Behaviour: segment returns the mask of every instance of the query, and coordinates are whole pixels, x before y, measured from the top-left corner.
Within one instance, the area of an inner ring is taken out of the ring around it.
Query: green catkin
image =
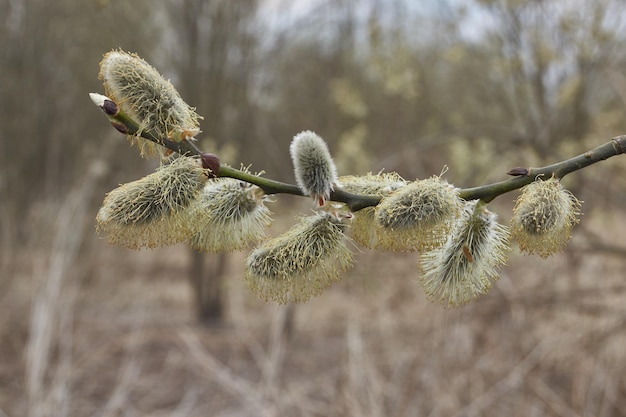
[[[499,269],[506,261],[509,248],[509,234],[506,228],[496,221],[496,215],[488,210],[477,200],[466,202],[462,211],[444,245],[421,255],[420,266],[422,272],[421,281],[428,298],[437,301],[447,307],[454,307],[462,305],[488,292],[492,286],[493,281],[497,280],[499,276]]]
[[[231,178],[220,178],[208,181],[201,193],[194,203],[189,215],[193,220],[193,234],[190,241],[191,246],[199,250],[211,252],[227,252],[246,248],[249,244],[257,242],[265,236],[265,228],[271,224],[271,213],[264,203],[264,194],[260,188]]]
[[[206,172],[197,158],[180,157],[169,164],[160,166],[155,172],[139,180],[124,184],[108,193],[97,215],[97,230],[99,234],[105,235],[112,244],[133,249],[145,247],[152,248],[159,246],[169,245],[185,241],[189,235],[188,216],[184,213],[196,198],[207,180]]]
[[[269,240],[250,254],[247,260],[245,280],[248,287],[264,300],[283,304],[307,301],[310,297],[318,295],[332,284],[340,279],[340,274],[351,266],[352,253],[346,245],[344,231],[347,226],[343,217],[327,212],[323,212],[304,218],[284,234]]]
[[[199,122],[200,116],[181,98],[179,94],[169,81],[164,79],[152,66],[135,54],[131,54],[116,50],[105,54],[100,64],[99,78],[103,81],[106,95],[110,98],[126,113],[140,125],[140,131],[134,136],[128,136],[131,141],[139,146],[143,156],[163,155],[166,149],[159,145],[140,137],[141,130],[149,131],[156,136],[175,141],[190,139],[199,132]]]
[[[440,246],[444,243],[452,224],[462,205],[455,188],[439,177],[435,177],[410,183],[382,199],[375,210],[375,217],[379,229],[377,247],[392,250],[408,251],[427,250]]]
[[[517,200],[511,220],[511,227],[512,237],[518,244],[521,250],[529,254],[536,254],[543,258],[546,258],[561,251],[570,240],[572,227],[579,222],[581,202],[568,191],[563,188],[559,180],[554,178],[543,181],[539,179],[526,186]]]

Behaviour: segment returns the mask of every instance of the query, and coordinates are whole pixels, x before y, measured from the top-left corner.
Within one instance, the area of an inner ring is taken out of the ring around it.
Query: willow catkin
[[[337,170],[326,143],[322,138],[313,132],[309,131],[303,131],[294,137],[290,146],[290,152],[294,168],[296,180],[298,185],[304,194],[311,197],[322,205],[328,200],[333,189],[337,181]]]
[[[135,54],[131,54],[121,51],[115,50],[105,54],[100,64],[99,78],[103,81],[105,92],[112,100],[140,126],[140,130],[149,131],[156,136],[174,141],[181,141],[187,138],[191,138],[199,132],[199,121],[200,117],[180,96],[170,82],[162,77],[157,70]],[[162,154],[166,149],[152,142],[140,137],[141,131],[134,136],[128,136],[133,143],[137,143],[141,150],[142,155],[149,156],[156,154]]]
[[[458,214],[461,207],[461,201],[455,188],[439,177],[436,176],[428,179],[414,181],[383,198],[376,208],[375,215],[378,226],[383,232],[379,234],[379,247],[394,250],[425,250],[440,246],[445,240],[455,218]]]
[[[281,303],[303,302],[318,294],[340,279],[340,274],[351,266],[352,253],[347,247],[344,235],[345,219],[330,213],[324,212],[303,219],[284,234],[265,242],[250,254],[246,262],[246,272],[245,281],[249,288],[265,300]]]
[[[564,189],[559,180],[554,178],[543,181],[539,179],[526,186],[517,200],[511,220],[512,237],[518,244],[522,251],[531,254],[536,254],[544,258],[561,251],[570,240],[572,227],[579,222],[581,202],[568,191]]]
[[[362,176],[343,176],[339,178],[339,183],[342,190],[355,194],[370,196],[376,196],[385,197],[397,190],[406,186],[409,182],[396,173],[388,173],[370,174],[372,173]],[[367,207],[354,213],[354,217],[349,230],[351,237],[359,244],[364,247],[372,249],[385,249],[380,242],[389,242],[393,238],[387,235],[389,231],[378,226],[376,220],[374,207]]]
[[[257,242],[265,236],[265,228],[271,224],[271,213],[264,203],[264,193],[260,188],[232,178],[219,178],[210,181],[206,184],[189,213],[193,223],[193,232],[190,242],[191,246],[199,250],[211,252],[225,252],[242,249],[253,243]]]
[[[452,307],[462,305],[487,293],[499,276],[499,269],[506,261],[509,248],[509,234],[506,228],[497,222],[496,215],[488,210],[477,199],[466,203],[444,245],[421,255],[420,260],[420,265],[422,272],[421,281],[428,298],[440,302],[443,306]]]
[[[153,173],[139,180],[124,184],[108,193],[97,215],[97,231],[107,237],[110,243],[121,246],[134,249],[145,247],[151,248],[178,243],[186,240],[189,235],[188,217],[185,212],[198,195],[207,180],[206,172],[197,158],[181,157],[166,165],[162,165]]]

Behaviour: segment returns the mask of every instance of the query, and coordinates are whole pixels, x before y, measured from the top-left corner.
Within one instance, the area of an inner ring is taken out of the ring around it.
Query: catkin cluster
[[[152,248],[184,242],[199,250],[214,252],[239,250],[264,238],[264,230],[271,222],[271,214],[264,204],[264,194],[260,189],[230,178],[208,179],[207,170],[203,168],[198,158],[180,157],[160,167],[153,173],[139,180],[125,184],[108,193],[97,216],[97,231],[108,238],[110,243],[131,249]]]
[[[357,243],[367,248],[397,251],[420,251],[420,280],[428,298],[449,307],[462,305],[488,292],[506,261],[511,239],[517,241],[522,251],[546,257],[561,250],[567,242],[580,214],[580,202],[561,186],[559,179],[537,180],[524,188],[516,203],[509,231],[481,200],[467,201],[460,198],[458,190],[439,176],[409,182],[395,173],[385,173],[338,177],[337,170],[326,142],[313,131],[304,131],[293,137],[290,149],[296,182],[302,194],[313,198],[316,203],[316,213],[302,218],[285,233],[271,239],[264,239],[265,230],[271,223],[270,212],[264,204],[267,198],[261,187],[230,178],[214,178],[220,174],[219,157],[202,152],[199,157],[170,158],[153,173],[139,180],[124,184],[107,194],[97,216],[97,231],[114,244],[134,249],[151,248],[183,242],[200,251],[217,252],[240,250],[253,243],[262,242],[246,259],[245,280],[247,286],[265,300],[280,303],[301,302],[319,294],[340,279],[341,273],[351,267],[352,255],[347,234]],[[100,76],[111,102],[103,96],[95,95],[96,102],[109,103],[109,116],[120,109],[138,124],[141,130],[130,139],[140,145],[142,154],[163,154],[164,148],[140,138],[142,132],[173,141],[191,140],[199,130],[199,116],[182,99],[174,87],[146,62],[134,54],[113,50],[105,55],[100,65]],[[347,205],[328,202],[341,193],[347,199],[348,193],[380,198],[380,204],[351,213]]]

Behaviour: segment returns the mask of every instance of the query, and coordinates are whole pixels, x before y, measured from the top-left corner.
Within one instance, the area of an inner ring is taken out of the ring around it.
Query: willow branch
[[[557,178],[562,178],[568,174],[609,158],[626,152],[626,135],[614,137],[608,142],[584,153],[575,157],[543,167],[537,168],[515,168],[509,172],[509,176],[514,174],[515,178],[487,185],[460,190],[460,197],[467,200],[480,199],[486,202],[490,202],[498,196],[520,188],[532,182],[538,178],[548,179],[553,176]]]
[[[478,199],[488,202],[503,194],[519,189],[539,178],[549,178],[553,176],[558,178],[614,156],[626,153],[626,135],[616,137],[604,144],[575,157],[547,166],[536,168],[513,168],[508,174],[515,177],[504,181],[477,187],[462,189],[459,192],[460,197],[466,200],[473,200]],[[113,126],[122,133],[134,136],[140,136],[173,151],[185,156],[204,155],[193,142],[185,139],[179,142],[156,136],[149,131],[142,130],[138,124],[127,115],[110,99],[99,94],[92,93],[90,96],[95,104],[103,110]],[[266,194],[288,194],[303,196],[302,192],[298,186],[262,177],[221,164],[216,176],[235,178],[255,185],[262,189]],[[330,200],[344,203],[353,211],[357,211],[367,207],[377,206],[382,197],[360,195],[349,193],[340,189],[335,189],[330,196]]]

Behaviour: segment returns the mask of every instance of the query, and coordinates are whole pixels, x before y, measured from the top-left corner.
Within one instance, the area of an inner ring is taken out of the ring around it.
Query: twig
[[[626,152],[626,135],[616,137],[604,144],[575,157],[548,166],[537,168],[515,168],[509,171],[515,178],[487,185],[459,190],[460,197],[466,200],[473,200],[478,199],[489,202],[502,194],[516,190],[534,181],[538,178],[549,178],[553,176],[561,178],[568,174],[609,158]],[[179,142],[172,141],[154,136],[151,132],[140,129],[139,125],[127,115],[111,100],[104,96],[92,93],[91,97],[93,102],[104,111],[115,128],[122,133],[130,135],[137,135],[154,142],[182,155],[206,155],[195,146],[192,142],[185,139]],[[267,194],[289,194],[303,196],[302,192],[298,186],[262,177],[233,168],[225,164],[221,164],[216,176],[235,178],[258,186]],[[330,200],[344,203],[354,212],[367,207],[377,206],[382,197],[360,195],[349,193],[337,188],[330,194]]]

